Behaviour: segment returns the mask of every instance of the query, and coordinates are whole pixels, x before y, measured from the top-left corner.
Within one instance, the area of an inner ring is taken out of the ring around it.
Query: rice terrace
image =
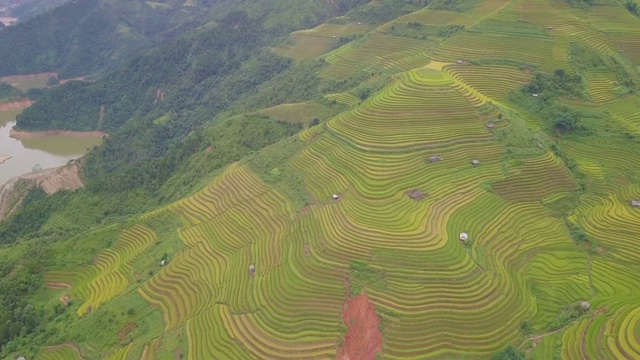
[[[314,98],[266,106],[237,116],[299,124],[299,132],[242,157],[207,178],[190,195],[119,224],[97,227],[51,247],[60,264],[46,269],[43,288],[33,300],[43,307],[62,307],[49,332],[29,345],[36,359],[546,359],[640,359],[640,11],[625,0],[465,0],[404,1],[421,5],[390,19],[363,19],[388,1],[378,0],[312,28],[294,32],[272,48],[270,56],[285,57],[294,64],[314,64],[322,93]],[[71,211],[56,210],[43,226],[42,233],[75,226]],[[191,167],[227,150],[212,145],[195,154]]]

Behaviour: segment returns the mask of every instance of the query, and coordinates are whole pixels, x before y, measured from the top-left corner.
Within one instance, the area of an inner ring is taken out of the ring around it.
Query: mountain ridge
[[[640,353],[637,337],[638,282],[633,279],[638,263],[634,234],[639,230],[634,202],[640,195],[640,152],[637,84],[640,53],[634,51],[639,19],[620,2],[592,5],[581,2],[484,0],[470,4],[459,1],[405,2],[399,0],[368,4],[306,31],[263,39],[261,53],[230,69],[227,85],[258,74],[267,63],[283,66],[214,113],[220,97],[199,107],[174,113],[184,97],[144,116],[127,118],[119,136],[129,135],[87,155],[87,190],[28,200],[22,215],[37,214],[37,230],[8,235],[6,228],[18,220],[0,223],[0,238],[14,241],[0,252],[25,270],[18,272],[31,287],[15,318],[39,323],[30,347],[20,338],[1,351],[17,355],[27,353],[46,359],[58,356],[93,358],[334,358],[349,351],[377,352],[377,358],[492,358],[496,359],[627,358]],[[153,160],[135,157],[147,147],[139,135],[178,126],[194,126],[167,144],[166,154]],[[366,323],[377,325],[383,344],[365,342],[350,330]],[[265,29],[266,24],[241,13],[229,13],[228,27],[242,23]],[[103,161],[100,151],[120,155],[136,165],[123,170]],[[40,272],[33,263],[16,259],[28,248],[42,249],[32,255],[45,266]],[[51,321],[40,324],[33,303],[41,306]],[[162,97],[152,86],[145,101],[149,104]],[[387,6],[398,11],[391,20],[379,11]],[[203,115],[197,126],[184,120]],[[365,304],[349,313],[349,304]],[[43,112],[48,98],[38,100]],[[97,335],[86,330],[101,328]]]

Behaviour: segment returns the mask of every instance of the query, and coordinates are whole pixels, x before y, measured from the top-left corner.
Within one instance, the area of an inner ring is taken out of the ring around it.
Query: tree
[[[627,0],[626,7],[628,10],[628,11],[637,16],[640,16],[640,9],[637,4],[634,0]]]
[[[566,73],[567,72],[563,69],[557,69],[554,71],[554,75],[557,77],[561,78],[565,77]]]
[[[583,127],[579,123],[578,119],[576,115],[568,112],[562,112],[564,113],[559,113],[554,117],[553,122],[553,127],[557,130],[564,132],[569,132],[581,129]]]

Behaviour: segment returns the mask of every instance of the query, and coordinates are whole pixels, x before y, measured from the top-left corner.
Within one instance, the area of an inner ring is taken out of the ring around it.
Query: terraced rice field
[[[297,60],[303,60],[318,57],[328,52],[339,43],[340,37],[349,37],[369,31],[370,27],[365,25],[355,23],[351,23],[347,22],[343,24],[338,23],[322,24],[315,28],[311,29],[297,31],[291,34],[289,38],[283,43],[273,49],[279,55],[293,58]]]
[[[91,265],[69,271],[50,272],[47,276],[45,282],[51,287],[66,287],[70,288],[68,295],[71,299],[83,301],[77,312],[80,316],[95,310],[104,303],[123,293],[127,288],[135,282],[135,277],[131,268],[131,262],[151,245],[156,235],[152,230],[138,224],[130,230],[124,231],[114,246],[103,251],[94,259]]]
[[[585,113],[596,112],[604,117],[582,138],[544,131],[550,119],[542,119],[511,102],[509,94],[529,82],[536,71],[571,70],[567,49],[573,41],[616,57],[615,36],[640,21],[606,6],[582,12],[559,1],[482,1],[471,13],[426,9],[382,25],[362,39],[328,53],[323,79],[344,80],[358,72],[389,76],[388,82],[363,101],[354,89],[324,95],[351,108],[298,135],[296,149],[270,147],[285,163],[261,173],[251,157],[231,165],[202,191],[162,209],[181,222],[177,234],[183,248],[133,292],[161,312],[165,333],[184,332],[189,348],[183,349],[188,358],[335,359],[344,341],[345,328],[341,321],[346,298],[362,292],[371,300],[380,319],[383,359],[487,358],[510,344],[528,351],[532,359],[640,359],[640,285],[635,276],[640,268],[637,235],[640,231],[640,209],[630,206],[631,199],[640,200],[640,146],[638,142],[640,98],[635,95],[618,96],[613,72],[593,71],[584,75],[589,100],[564,101]],[[69,297],[81,299],[80,316],[135,287],[131,261],[148,251],[157,234],[141,224],[124,231],[118,241],[98,255],[92,265],[47,274],[48,286],[68,290]],[[465,29],[430,50],[428,41],[389,35],[390,26],[411,21],[466,25]],[[165,343],[157,339],[118,345],[108,354],[113,360],[141,353],[146,358]],[[336,24],[318,27],[309,32],[333,36]],[[299,191],[311,200],[300,206],[292,200]],[[591,308],[571,313],[581,301],[589,301]],[[293,178],[301,180],[300,188],[283,186]],[[487,128],[490,119],[499,126]]]
[[[70,346],[62,345],[58,346],[46,348],[37,356],[36,360],[82,360],[76,349]]]
[[[356,43],[352,42],[333,51],[327,55],[326,60],[331,64],[320,74],[326,78],[343,79],[357,71],[366,71],[373,72],[387,69],[406,70],[425,65],[429,62],[429,58],[426,54],[428,47],[428,41],[380,34],[374,34]]]

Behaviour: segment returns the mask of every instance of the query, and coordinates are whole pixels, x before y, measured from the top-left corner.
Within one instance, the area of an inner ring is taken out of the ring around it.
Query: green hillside
[[[72,82],[47,92],[17,120],[22,129],[102,129],[114,134],[84,159],[85,190],[52,195],[30,194],[21,210],[0,225],[0,345],[0,356],[48,359],[640,359],[640,253],[635,249],[640,225],[640,16],[632,3],[620,1],[501,0],[383,0],[364,4],[354,1],[332,2],[329,8],[313,2],[241,3],[213,24],[176,37],[174,41],[136,56],[94,83]],[[297,14],[316,14],[288,28],[276,26],[293,3]]]

